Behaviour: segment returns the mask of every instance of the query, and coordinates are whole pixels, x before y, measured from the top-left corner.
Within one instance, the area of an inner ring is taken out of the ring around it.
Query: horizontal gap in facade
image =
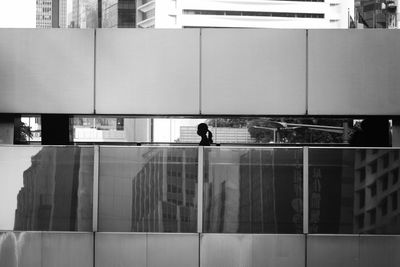
[[[278,12],[273,12],[239,11],[235,11],[213,10],[185,10],[182,12],[186,15],[210,15],[233,16],[243,16],[266,17],[282,17],[305,18],[324,18],[324,14],[320,13],[300,13]]]

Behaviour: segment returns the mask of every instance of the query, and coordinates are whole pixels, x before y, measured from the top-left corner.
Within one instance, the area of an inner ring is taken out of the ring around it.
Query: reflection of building
[[[213,139],[214,143],[254,143],[254,139],[250,135],[247,128],[218,127],[208,127],[213,134]],[[197,126],[180,126],[180,133],[179,142],[188,143],[198,143],[201,138],[197,134]]]
[[[67,5],[66,0],[36,0],[36,28],[66,28]]]
[[[136,0],[102,0],[102,28],[135,28],[136,8]]]
[[[197,223],[197,210],[196,206],[197,200],[197,150],[180,149],[156,150],[150,149],[144,156],[146,163],[135,176],[132,181],[132,223],[131,230],[138,232],[195,232]]]
[[[204,203],[204,232],[247,233],[302,233],[303,229],[302,204],[302,159],[300,150],[273,149],[233,150],[211,150],[205,154]]]
[[[303,233],[302,189],[303,185],[302,172],[302,158],[300,150],[271,149],[272,150],[251,150],[242,156],[240,162],[240,202],[239,219],[240,223],[239,232],[254,233]]]
[[[282,1],[278,0],[266,1],[257,1],[250,4],[246,1],[240,0],[223,1],[211,0],[185,0],[181,1],[167,0],[139,0],[137,4],[137,28],[174,28],[197,27],[238,27],[261,28],[348,28],[348,12],[353,10],[354,6],[354,1],[344,0],[338,0],[333,3],[329,1],[318,0],[314,1]]]
[[[204,179],[203,224],[203,232],[228,232],[233,233],[238,232],[239,222],[238,224],[239,212],[239,195],[240,171],[240,158],[239,154],[228,150],[205,150],[204,155]],[[234,164],[216,164],[221,162],[225,163],[228,162]]]
[[[356,154],[355,169],[355,195],[354,210],[355,212],[354,233],[400,233],[400,222],[399,193],[400,187],[399,176],[400,160],[399,156],[400,150],[387,150],[381,149],[379,150],[371,149],[369,150],[357,150]]]
[[[309,174],[309,229],[310,233],[340,233],[349,234],[353,233],[352,225],[353,217],[354,183],[353,171],[354,159],[352,150],[330,149],[320,149],[314,148],[309,150],[309,166],[308,170]]]
[[[93,150],[75,147],[44,147],[40,152],[32,157],[32,164],[24,173],[24,185],[21,189],[18,195],[17,206],[15,213],[15,221],[14,230],[20,230],[25,231],[34,230],[38,231],[43,230],[48,230],[71,231],[75,230],[82,231],[89,231],[92,226],[92,210]]]

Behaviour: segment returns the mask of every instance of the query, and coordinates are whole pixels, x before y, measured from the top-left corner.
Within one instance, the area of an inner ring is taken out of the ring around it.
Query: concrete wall
[[[54,29],[48,30],[25,29],[0,29],[0,113],[58,113],[83,114],[175,115],[383,115],[400,115],[398,76],[400,72],[400,33],[396,31],[379,30],[308,30],[246,29],[202,29],[164,30],[114,29],[79,30]]]

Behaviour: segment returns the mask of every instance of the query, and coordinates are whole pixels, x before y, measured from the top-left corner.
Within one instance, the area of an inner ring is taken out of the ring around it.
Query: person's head
[[[200,136],[204,136],[206,135],[208,131],[208,127],[207,124],[203,123],[200,123],[197,128],[197,134]]]

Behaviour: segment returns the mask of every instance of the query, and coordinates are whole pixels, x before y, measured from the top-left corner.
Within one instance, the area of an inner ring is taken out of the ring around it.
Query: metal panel
[[[92,113],[94,106],[93,100],[94,88],[94,30],[46,29],[0,29],[0,79],[1,83],[0,98],[0,112],[7,113]]]
[[[328,235],[308,235],[307,240],[307,267],[318,267],[322,266],[327,267],[335,267],[339,266],[344,267],[351,267],[358,266],[359,262],[359,237],[355,235],[350,235],[342,236],[336,235],[332,236]]]
[[[202,234],[200,244],[200,267],[212,267],[216,266],[221,267],[231,267],[252,266],[252,236],[247,234]]]
[[[40,232],[4,232],[0,234],[0,266],[8,266],[12,267],[16,266],[20,267],[37,266],[37,267],[42,266],[42,237]]]
[[[43,248],[42,249],[42,267],[51,267],[55,266],[59,267],[82,266],[93,266],[93,233],[48,233],[44,232],[42,235]]]
[[[303,115],[306,111],[306,30],[247,29],[203,29],[202,33],[201,92],[201,109],[203,114],[280,114]]]
[[[400,236],[360,236],[360,266],[367,267],[381,267],[379,266],[391,267],[400,266],[400,256],[399,252],[400,244]]]
[[[398,90],[400,67],[400,55],[398,51],[400,44],[400,33],[393,31],[377,30],[365,31],[343,30],[309,30],[309,89],[308,110],[310,115],[346,115],[350,114],[357,115],[377,115],[400,114],[400,106],[397,102],[400,98],[400,90]]]
[[[172,267],[174,266],[197,267],[199,258],[198,254],[199,250],[199,238],[198,234],[148,234],[147,239],[148,246],[147,255],[147,267]]]
[[[125,266],[129,266],[146,267],[146,234],[138,234],[106,233],[96,233],[95,244],[95,267]]]
[[[97,29],[96,61],[96,109],[97,113],[142,114],[199,114],[199,30],[195,29],[177,30],[167,30],[107,29]]]
[[[305,266],[305,239],[304,235],[253,235],[252,246],[252,267],[273,267],[277,266],[294,267],[301,267]]]

